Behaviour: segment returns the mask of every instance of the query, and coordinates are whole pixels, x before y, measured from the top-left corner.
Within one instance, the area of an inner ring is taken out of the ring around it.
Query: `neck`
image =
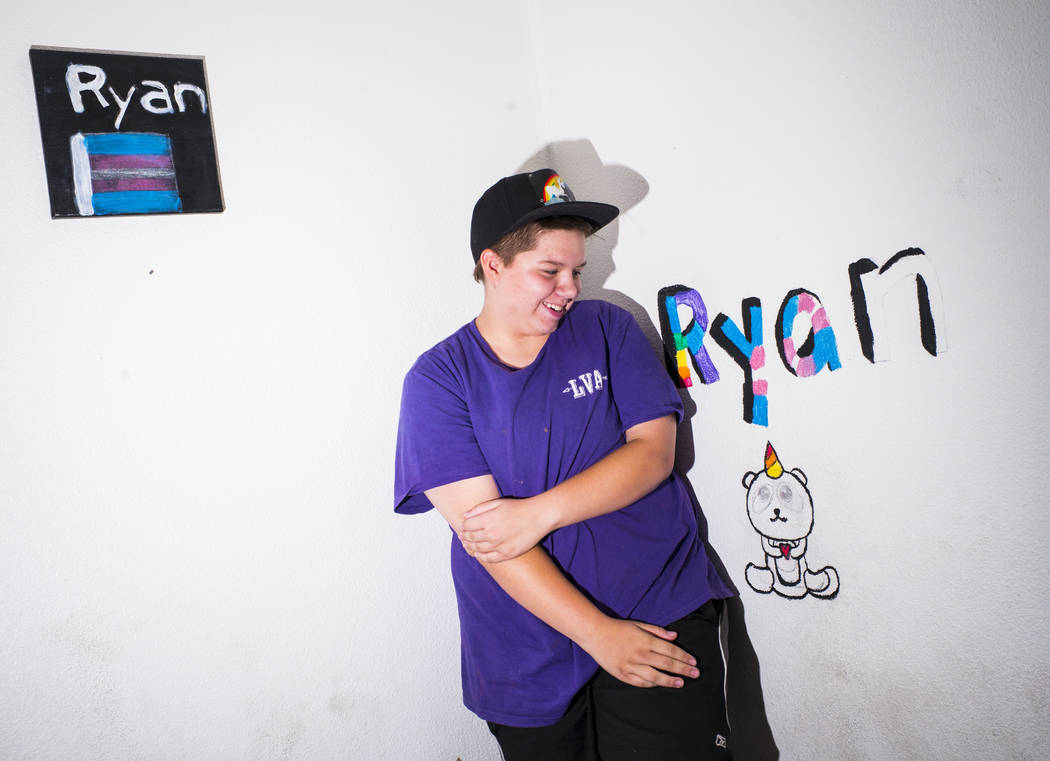
[[[525,367],[533,362],[547,340],[548,335],[524,335],[517,331],[500,319],[487,303],[475,320],[475,326],[490,348],[503,363],[511,367],[520,368]]]

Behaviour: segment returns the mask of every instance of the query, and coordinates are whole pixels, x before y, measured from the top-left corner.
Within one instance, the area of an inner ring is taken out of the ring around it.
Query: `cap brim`
[[[510,228],[504,234],[517,229],[528,223],[545,218],[559,216],[580,217],[592,223],[595,231],[602,228],[614,220],[619,215],[619,209],[614,205],[597,202],[573,201],[548,204],[532,210],[521,218]]]

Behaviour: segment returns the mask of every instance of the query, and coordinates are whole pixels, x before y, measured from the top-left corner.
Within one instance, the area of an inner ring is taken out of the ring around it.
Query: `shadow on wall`
[[[728,601],[728,636],[727,699],[734,757],[738,761],[775,761],[779,754],[765,711],[758,659],[747,632],[743,602],[736,597]],[[643,176],[626,166],[604,164],[589,140],[574,140],[550,143],[525,160],[516,171],[521,173],[551,167],[561,174],[577,198],[612,203],[624,214],[644,199],[650,188]],[[616,269],[612,253],[618,241],[619,223],[618,219],[589,239],[587,269],[580,298],[605,300],[629,311],[636,319],[656,353],[663,357],[663,345],[660,333],[643,306],[622,292],[606,288],[605,284]],[[701,533],[710,557],[724,578],[733,586],[724,564],[708,542],[708,528],[694,491],[686,475],[696,461],[691,422],[699,409],[687,392],[680,388],[685,412],[677,433],[675,469],[682,476],[698,514]]]

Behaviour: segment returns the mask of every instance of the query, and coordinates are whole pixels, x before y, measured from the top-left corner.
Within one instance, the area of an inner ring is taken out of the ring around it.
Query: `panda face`
[[[767,538],[788,541],[800,540],[810,534],[813,523],[813,509],[811,497],[803,482],[792,472],[784,472],[780,477],[775,479],[762,472],[755,475],[748,488],[747,497],[748,516],[756,531]]]

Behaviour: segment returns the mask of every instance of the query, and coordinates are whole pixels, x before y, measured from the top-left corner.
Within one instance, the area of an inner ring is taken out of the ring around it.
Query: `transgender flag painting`
[[[81,216],[123,214],[181,212],[182,204],[176,181],[170,138],[166,135],[140,132],[83,134],[77,131],[70,139],[76,208]]]

